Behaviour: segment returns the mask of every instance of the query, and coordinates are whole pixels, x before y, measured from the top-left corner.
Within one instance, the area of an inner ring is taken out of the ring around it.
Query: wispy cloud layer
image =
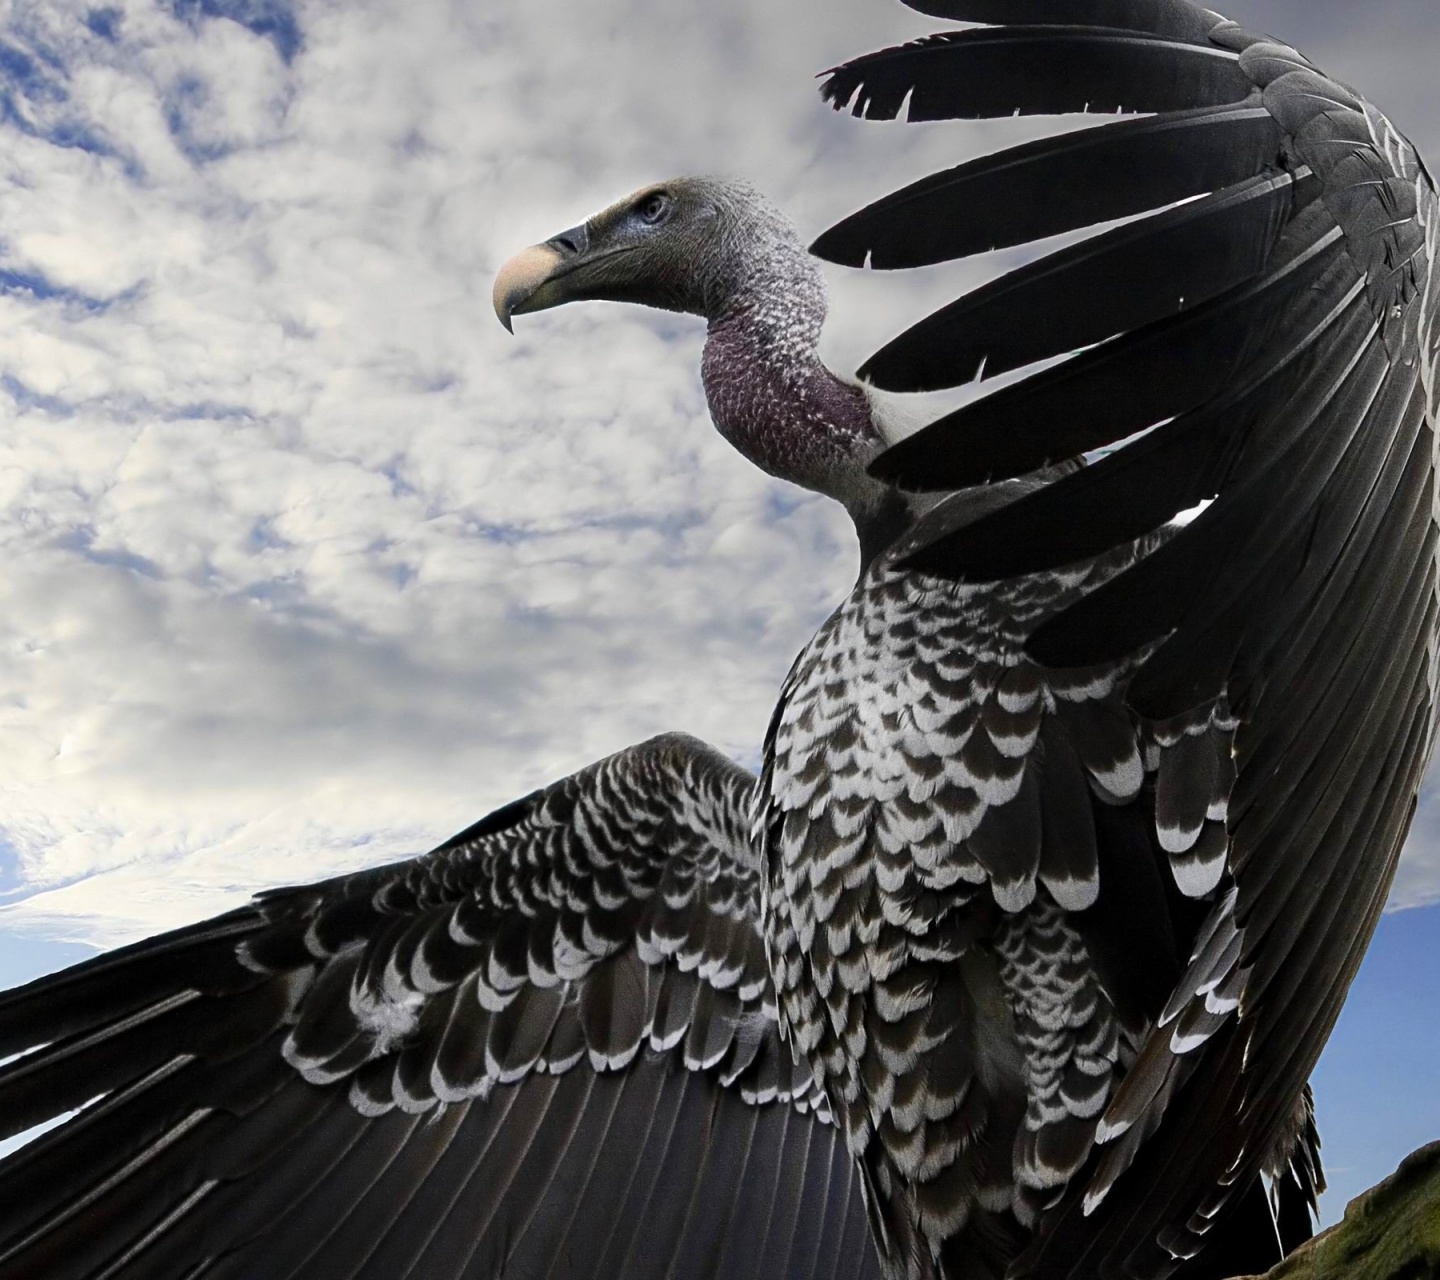
[[[654,178],[694,171],[740,172],[776,195],[809,233],[895,183],[1019,136],[1012,122],[961,130],[857,125],[820,109],[811,75],[847,55],[925,31],[929,21],[879,0],[714,5],[670,0],[534,0],[504,4],[181,0],[90,5],[61,0],[0,2],[0,498],[0,828],[10,904],[0,924],[108,943],[209,912],[255,889],[414,852],[512,796],[652,732],[682,727],[752,760],[787,663],[854,574],[855,556],[839,513],[753,471],[710,431],[697,378],[698,324],[604,305],[538,316],[510,340],[489,314],[489,277],[505,255]],[[849,368],[900,324],[1000,264],[980,262],[912,282],[836,275],[828,355]],[[1440,833],[1423,824],[1402,878],[1407,901],[1440,895]],[[1327,6],[1294,7],[1287,34],[1319,28]]]

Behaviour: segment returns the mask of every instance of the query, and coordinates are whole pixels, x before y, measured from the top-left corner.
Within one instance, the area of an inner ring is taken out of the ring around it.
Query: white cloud
[[[78,0],[0,0],[0,32],[36,69],[15,85],[0,182],[0,349],[0,548],[0,802],[25,896],[0,912],[0,924],[109,943],[205,913],[259,888],[415,851],[521,792],[655,731],[682,727],[752,760],[780,681],[794,653],[847,586],[855,564],[843,515],[755,472],[710,430],[698,384],[699,323],[598,304],[535,318],[510,339],[490,314],[489,280],[502,258],[651,179],[696,170],[742,173],[775,194],[810,234],[897,182],[1003,144],[1031,126],[1004,122],[967,130],[860,125],[822,110],[811,76],[841,58],[927,30],[930,21],[879,0],[661,4],[658,0],[517,0],[507,5],[318,0],[295,9],[300,50],[272,23],[177,17],[167,4],[127,0],[107,22]],[[837,273],[828,356],[847,369],[924,308],[997,268],[980,262],[907,283]],[[1408,893],[1440,893],[1440,858],[1418,854],[1406,869]],[[285,10],[230,3],[238,17]]]

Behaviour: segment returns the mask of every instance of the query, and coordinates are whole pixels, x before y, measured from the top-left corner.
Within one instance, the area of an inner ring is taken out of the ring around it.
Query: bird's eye
[[[671,203],[669,196],[662,192],[653,192],[648,195],[636,205],[636,212],[642,221],[650,225],[658,224],[666,217],[670,209]]]

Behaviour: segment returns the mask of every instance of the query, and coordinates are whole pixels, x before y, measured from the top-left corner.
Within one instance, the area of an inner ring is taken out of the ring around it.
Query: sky
[[[924,33],[937,24],[888,0],[0,0],[0,984],[213,912],[275,883],[302,881],[423,850],[479,814],[628,743],[681,728],[751,764],[792,656],[852,582],[858,559],[843,515],[824,502],[762,476],[709,428],[697,375],[699,321],[596,303],[523,319],[511,338],[490,313],[490,279],[516,248],[570,225],[642,183],[686,172],[745,176],[774,196],[809,236],[900,182],[1031,135],[1036,126],[863,124],[822,109],[813,75],[849,56]],[[1279,34],[1366,91],[1433,157],[1440,157],[1440,6],[1434,0],[1251,0],[1231,15]],[[929,307],[1002,270],[1013,254],[902,277],[831,270],[832,317],[823,351],[845,371]],[[1423,803],[1380,939],[1397,972],[1440,928],[1440,797]],[[1402,1123],[1388,1147],[1358,1119],[1345,1165],[1360,1176],[1418,1143]],[[1344,1115],[1363,1119],[1364,1071],[1336,1075]],[[1403,1041],[1403,1004],[1390,980],[1372,984]],[[1410,1037],[1394,1063],[1418,1063],[1432,1047]]]

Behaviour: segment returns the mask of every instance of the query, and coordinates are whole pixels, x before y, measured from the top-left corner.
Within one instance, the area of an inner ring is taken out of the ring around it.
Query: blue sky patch
[[[295,544],[275,530],[275,518],[267,516],[254,522],[245,540],[245,548],[254,554],[273,549],[290,549]]]
[[[479,521],[469,521],[465,526],[466,533],[488,542],[509,546],[515,546],[530,540],[534,535],[520,525]]]
[[[1440,1096],[1434,1086],[1435,1063],[1440,1054],[1440,1022],[1435,1015],[1440,997],[1440,907],[1431,907],[1384,916],[1313,1078],[1329,1190],[1322,1202],[1322,1222],[1338,1221],[1348,1200],[1389,1174],[1421,1140],[1440,1132]]]
[[[102,135],[85,123],[74,119],[57,121],[36,133],[54,146],[83,150],[92,154],[123,159]],[[139,176],[138,168],[131,161],[125,160],[125,169],[133,179]]]
[[[41,139],[57,147],[78,149],[96,155],[120,159],[128,176],[137,181],[142,174],[133,160],[121,156],[105,137],[89,125],[79,120],[65,118],[41,124],[31,119],[21,110],[14,96],[8,88],[0,88],[0,124],[7,125],[28,136]]]
[[[222,18],[237,22],[258,36],[270,40],[288,65],[304,46],[301,30],[292,7],[284,0],[172,0],[172,9],[182,20],[193,21],[204,18]]]
[[[161,568],[148,558],[121,548],[95,548],[93,544],[95,533],[93,529],[86,527],[74,529],[56,541],[58,546],[76,552],[92,563],[103,566],[121,568],[150,579],[161,580],[164,576]]]
[[[119,9],[107,6],[89,10],[84,23],[91,32],[111,43],[116,43],[119,39],[122,15]]]
[[[227,404],[210,401],[203,401],[183,404],[160,414],[165,421],[236,421],[249,420],[254,417],[253,411],[242,405]]]
[[[63,101],[68,96],[65,88],[42,69],[38,61],[28,53],[5,41],[0,41],[0,76],[8,87],[16,88],[29,99],[39,102]]]
[[[0,375],[0,390],[10,397],[20,410],[38,410],[54,417],[70,418],[75,412],[74,405],[56,396],[51,396],[34,390],[14,375]]]
[[[41,49],[33,53],[0,39],[0,124],[7,125],[28,136],[41,139],[59,147],[81,149],[96,155],[117,156],[115,148],[99,131],[73,114],[67,107],[71,97],[63,79],[68,71],[57,53]]]
[[[98,314],[106,310],[112,303],[108,300],[93,296],[71,287],[57,284],[39,273],[0,268],[0,294],[27,296],[37,301],[57,301],[92,314]]]
[[[209,92],[204,82],[194,77],[183,77],[176,82],[168,96],[165,111],[166,124],[177,145],[187,158],[198,165],[224,157],[228,149],[224,144],[204,141],[197,135],[192,122],[194,116],[203,109],[208,100]]]

